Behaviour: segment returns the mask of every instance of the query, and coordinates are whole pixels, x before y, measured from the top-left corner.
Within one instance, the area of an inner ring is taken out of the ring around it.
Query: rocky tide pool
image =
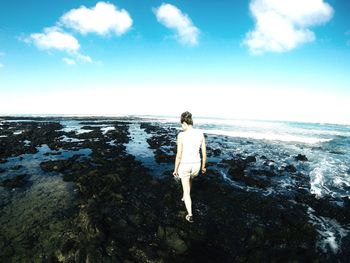
[[[221,122],[199,121],[198,125],[206,134],[208,158],[208,172],[204,175],[199,175],[193,183],[192,198],[195,223],[190,224],[185,220],[186,210],[182,201],[181,185],[172,177],[176,148],[176,139],[180,126],[176,120],[155,118],[136,118],[0,117],[0,262],[347,262],[350,257],[350,206],[349,127],[333,126],[303,126],[299,124],[287,124],[264,123],[257,128],[253,125],[234,125]]]

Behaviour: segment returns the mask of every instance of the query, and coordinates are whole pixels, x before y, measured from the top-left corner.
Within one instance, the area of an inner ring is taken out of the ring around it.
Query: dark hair
[[[189,125],[193,125],[192,114],[189,112],[187,111],[181,114],[181,123],[185,122]]]

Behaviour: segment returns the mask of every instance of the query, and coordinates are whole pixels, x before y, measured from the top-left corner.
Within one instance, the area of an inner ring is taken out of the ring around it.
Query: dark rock
[[[308,161],[308,159],[305,155],[299,154],[298,155],[294,157],[297,161]]]
[[[245,160],[246,163],[251,163],[256,162],[256,157],[254,156],[248,156]]]
[[[213,150],[213,154],[216,158],[218,156],[222,153],[221,149],[218,148]]]
[[[23,165],[16,165],[12,167],[11,166],[11,170],[15,171],[19,170],[22,166]]]
[[[15,177],[10,179],[6,179],[0,183],[0,187],[1,186],[8,188],[16,188],[24,186],[26,184],[25,177],[28,175],[25,174],[16,176]]]
[[[118,250],[119,250],[117,245],[115,241],[113,240],[111,240],[108,245],[107,245],[105,250],[106,250],[107,255],[111,257],[112,256],[114,256],[118,254]]]
[[[258,176],[262,176],[271,177],[278,176],[278,174],[274,172],[274,170],[268,168],[266,169],[250,169],[249,172],[254,175]]]
[[[291,164],[288,165],[283,169],[288,172],[293,173],[297,172],[297,170],[295,166]]]
[[[161,226],[159,224],[158,228],[157,233],[158,238],[163,239],[165,238],[165,229]]]
[[[168,246],[176,252],[181,254],[182,253],[186,252],[187,248],[188,250],[186,243],[181,239],[179,235],[174,228],[170,227],[166,227],[165,230],[165,240]]]

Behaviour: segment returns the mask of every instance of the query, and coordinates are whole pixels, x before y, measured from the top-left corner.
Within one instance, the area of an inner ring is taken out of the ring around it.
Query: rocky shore
[[[181,185],[171,177],[171,170],[164,170],[161,178],[154,177],[146,165],[125,150],[131,139],[129,129],[130,123],[139,122],[141,129],[150,136],[145,142],[153,152],[156,163],[174,163],[177,130],[137,119],[78,119],[80,128],[89,132],[66,131],[61,123],[62,119],[40,118],[28,121],[12,121],[4,116],[0,126],[0,188],[3,199],[0,203],[0,262],[346,262],[350,257],[350,236],[344,236],[340,247],[333,253],[319,247],[320,233],[313,217],[320,219],[333,219],[344,225],[350,225],[350,202],[348,198],[337,200],[330,198],[317,199],[310,192],[309,176],[302,169],[302,164],[308,162],[307,156],[301,155],[291,156],[293,161],[287,164],[253,153],[224,155],[218,141],[222,144],[235,138],[207,136],[208,157],[208,170],[206,175],[200,175],[195,180],[192,195],[195,222],[191,224],[184,220],[186,212],[181,196]],[[40,176],[53,180],[60,180],[67,185],[69,195],[64,202],[54,194],[52,198],[40,195],[35,199],[23,199],[23,213],[15,218],[9,217],[15,213],[14,199],[24,193],[29,193],[37,184],[33,171],[20,163],[39,152],[44,144],[49,148],[39,162]],[[289,177],[293,184],[277,194],[267,195],[268,190],[281,187],[279,183],[282,177]],[[103,131],[99,125],[107,125],[114,128]],[[222,170],[227,171],[223,178]],[[35,202],[40,205],[33,208]]]

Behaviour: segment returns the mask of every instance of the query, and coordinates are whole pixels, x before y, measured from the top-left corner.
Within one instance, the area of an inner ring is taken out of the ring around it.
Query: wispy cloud
[[[198,44],[198,40],[200,32],[198,28],[194,26],[191,20],[188,15],[184,13],[179,9],[171,4],[163,3],[162,5],[154,10],[156,16],[158,21],[166,27],[175,31],[175,36],[178,41],[183,44],[193,46]]]
[[[98,2],[95,7],[89,8],[82,6],[80,8],[71,10],[66,13],[60,18],[60,22],[63,26],[74,29],[82,34],[95,33],[101,35],[106,35],[112,33],[112,32],[119,36],[123,34],[128,31],[131,27],[133,22],[128,12],[124,9],[119,10],[117,7],[112,4],[104,2]]]
[[[63,60],[62,61],[68,65],[72,66],[76,65],[76,61],[74,59],[65,57],[61,59]]]
[[[345,32],[345,34],[349,39],[350,37],[350,30],[349,30]],[[350,46],[350,38],[348,41],[347,39],[346,45],[349,46]]]
[[[315,40],[315,34],[310,29],[311,27],[323,24],[329,21],[332,17],[334,12],[332,7],[327,3],[322,0],[310,0],[306,1],[300,0],[286,0],[282,1],[274,0],[251,0],[250,5],[250,11],[255,21],[255,26],[254,30],[248,32],[243,42],[253,54],[260,54],[266,52],[283,52],[294,49],[298,46]]]
[[[63,31],[63,30],[57,27],[49,27],[45,28],[43,33],[34,33],[24,40],[28,43],[33,43],[37,47],[44,50],[55,49],[63,51],[72,52],[78,51],[80,47],[78,40],[72,35]]]
[[[0,52],[0,57],[4,56],[6,54],[4,52]],[[0,68],[3,68],[4,66],[5,65],[0,62]]]

